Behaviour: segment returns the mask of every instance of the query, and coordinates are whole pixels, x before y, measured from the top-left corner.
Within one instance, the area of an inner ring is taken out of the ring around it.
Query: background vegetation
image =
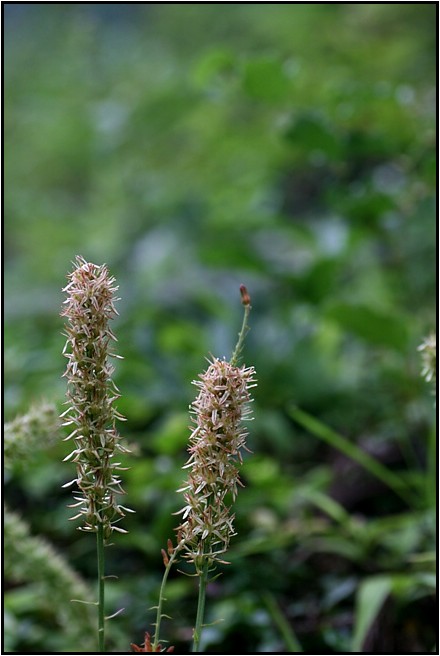
[[[241,322],[238,284],[247,284],[254,304],[244,360],[256,367],[259,379],[248,455],[243,470],[244,488],[235,507],[237,532],[223,576],[209,588],[208,621],[224,619],[205,631],[206,652],[252,653],[270,651],[408,653],[434,650],[435,434],[433,399],[421,376],[417,347],[435,323],[435,43],[436,3],[5,4],[5,414],[8,421],[44,400],[62,410],[65,388],[61,309],[66,274],[76,253],[98,264],[106,262],[120,284],[119,318],[114,327],[124,360],[117,363],[116,381],[123,395],[118,406],[129,421],[121,427],[134,452],[125,475],[126,504],[137,510],[107,553],[108,571],[120,579],[108,585],[109,613],[125,606],[124,613],[111,622],[111,651],[126,652],[151,626],[163,566],[159,550],[173,534],[188,433],[187,407],[196,392],[191,382],[204,367],[207,353],[229,357]],[[28,536],[64,558],[64,579],[90,589],[95,571],[95,542],[68,522],[71,493],[60,486],[74,476],[71,463],[60,464],[68,444],[32,440],[32,453],[9,462],[5,494],[13,515],[5,607],[6,650],[21,652],[82,652],[91,648],[86,618],[63,599],[54,574],[28,564],[29,556],[12,545]],[[178,653],[188,648],[196,603],[194,580],[174,573],[169,584],[167,612],[175,618],[164,630]]]

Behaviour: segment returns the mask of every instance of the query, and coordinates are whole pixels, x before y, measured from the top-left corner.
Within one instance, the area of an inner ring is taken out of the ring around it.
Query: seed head
[[[249,403],[251,399],[249,389],[255,385],[254,367],[237,367],[224,360],[213,358],[207,370],[194,383],[200,391],[191,406],[192,422],[192,431],[189,441],[189,459],[184,467],[190,469],[186,485],[178,491],[183,492],[186,505],[180,512],[184,514],[182,523],[178,528],[179,541],[183,541],[186,558],[198,567],[206,555],[213,561],[226,551],[231,537],[235,534],[233,526],[234,515],[230,511],[230,504],[236,497],[238,485],[242,485],[236,465],[242,462],[242,453],[248,432],[242,422],[250,419]]]
[[[64,425],[74,427],[67,439],[74,439],[76,448],[65,459],[76,463],[78,477],[66,485],[77,484],[79,491],[75,496],[76,503],[69,506],[81,508],[72,520],[80,517],[85,521],[80,530],[96,532],[98,524],[103,524],[105,540],[109,538],[113,530],[125,532],[113,524],[125,515],[125,508],[117,503],[117,494],[124,494],[119,477],[116,473],[120,464],[112,460],[118,452],[128,451],[120,443],[115,421],[124,419],[113,406],[120,393],[111,378],[114,368],[109,361],[109,357],[121,357],[114,354],[110,345],[116,339],[109,326],[109,322],[117,313],[114,304],[117,287],[114,278],[110,276],[106,265],[98,266],[77,256],[73,271],[68,276],[69,283],[63,290],[67,296],[62,314],[67,320],[64,333],[67,339],[63,352],[68,361],[64,375],[67,379],[67,395],[69,408],[63,413]]]

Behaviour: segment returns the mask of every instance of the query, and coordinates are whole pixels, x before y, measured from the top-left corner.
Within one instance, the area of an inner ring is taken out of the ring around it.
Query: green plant
[[[92,594],[90,589],[72,568],[66,560],[44,537],[32,535],[28,525],[17,513],[5,508],[3,518],[5,558],[5,566],[4,573],[8,580],[18,584],[27,582],[28,587],[31,581],[35,586],[36,598],[42,598],[47,613],[54,613],[56,625],[63,631],[65,646],[83,651],[93,650],[96,632],[94,618],[90,611],[90,606]],[[13,595],[6,596],[5,611],[10,613],[19,600],[15,601]],[[70,604],[70,600],[76,600],[81,603]]]
[[[55,443],[59,436],[59,421],[55,405],[48,403],[42,403],[32,407],[26,414],[17,416],[14,420],[5,424],[4,429],[4,439],[3,446],[4,464],[6,469],[10,469],[13,464],[18,464],[29,460],[40,448],[47,448]]]
[[[159,651],[160,631],[165,585],[172,565],[179,556],[194,566],[195,574],[199,579],[199,589],[196,619],[193,634],[193,653],[200,653],[200,643],[204,622],[206,589],[210,576],[215,570],[217,563],[227,564],[222,555],[228,550],[230,539],[235,535],[230,505],[236,498],[238,485],[242,485],[236,464],[242,462],[242,453],[248,433],[242,423],[250,418],[250,389],[255,386],[255,371],[253,367],[239,366],[240,355],[248,328],[248,318],[251,307],[249,293],[243,284],[240,288],[244,313],[244,317],[237,344],[229,361],[212,358],[207,369],[194,383],[200,391],[192,406],[192,417],[193,429],[189,439],[189,459],[183,469],[190,469],[186,484],[177,491],[183,493],[186,506],[178,514],[182,514],[182,522],[177,529],[177,542],[175,547],[168,540],[168,554],[162,549],[165,570],[159,596],[152,651]]]
[[[30,600],[35,600],[34,594],[45,601],[47,613],[53,612],[56,624],[63,630],[65,643],[77,646],[84,650],[93,649],[94,624],[89,605],[77,604],[70,608],[69,599],[79,599],[84,602],[90,601],[91,593],[88,586],[72,568],[60,552],[41,535],[34,535],[26,521],[18,514],[5,505],[3,516],[4,544],[5,553],[4,572],[5,578],[16,585],[25,583],[28,592],[18,589],[18,594],[11,592],[5,596],[5,612],[6,618],[25,601],[27,593]],[[60,424],[55,405],[46,402],[32,407],[25,415],[21,415],[4,425],[4,466],[7,475],[15,466],[29,471],[32,461],[41,451],[50,449],[60,437]],[[13,650],[17,637],[6,630],[6,638]]]
[[[433,388],[433,393],[435,394],[436,387],[437,369],[436,340],[436,335],[432,333],[428,336],[418,348],[421,353],[422,361],[422,375],[426,381],[432,384]]]
[[[114,461],[114,456],[128,451],[122,446],[115,424],[117,419],[124,419],[112,404],[120,395],[111,378],[114,369],[109,361],[109,357],[117,357],[110,348],[109,342],[116,339],[109,326],[109,322],[117,313],[114,306],[115,281],[109,274],[106,266],[97,266],[77,256],[74,269],[69,275],[69,282],[63,291],[67,293],[66,307],[61,314],[69,320],[65,330],[67,341],[63,352],[69,360],[65,374],[68,381],[67,395],[69,408],[63,413],[64,426],[74,426],[73,430],[66,439],[74,439],[76,448],[63,460],[71,460],[76,463],[77,477],[63,487],[76,484],[80,491],[74,494],[75,502],[70,507],[81,509],[72,519],[82,518],[84,524],[78,529],[96,534],[97,542],[98,612],[98,645],[100,653],[105,651],[105,620],[111,617],[105,617],[105,564],[104,549],[114,531],[125,533],[116,523],[131,511],[118,503],[118,495],[125,494],[117,471],[121,469],[120,463]]]
[[[307,491],[305,497],[338,523],[340,528],[339,535],[309,540],[309,548],[332,551],[336,554],[344,553],[349,557],[360,562],[368,558],[369,551],[380,535],[382,547],[395,548],[399,545],[400,556],[405,562],[406,569],[397,568],[390,571],[386,557],[379,573],[367,576],[360,581],[356,594],[354,624],[349,648],[351,652],[358,653],[364,650],[368,636],[379,619],[386,601],[391,599],[408,603],[414,598],[426,598],[435,593],[436,588],[435,569],[435,554],[433,548],[433,509],[430,497],[425,495],[424,483],[416,479],[407,481],[355,444],[326,425],[299,408],[291,407],[289,411],[290,416],[312,435],[322,440],[355,462],[383,483],[408,505],[409,511],[394,519],[386,518],[384,522],[356,523],[337,502],[323,494]],[[422,374],[428,383],[436,380],[436,338],[431,334],[418,349],[422,354]],[[432,462],[428,461],[428,486],[435,476],[432,471]],[[382,537],[386,531],[395,534],[395,545],[392,539]],[[432,457],[437,448],[428,444],[428,457]],[[425,532],[429,539],[422,541],[417,538]]]

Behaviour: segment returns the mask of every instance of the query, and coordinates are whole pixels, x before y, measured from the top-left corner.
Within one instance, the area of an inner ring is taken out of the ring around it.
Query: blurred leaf
[[[285,647],[289,650],[289,653],[300,653],[304,652],[292,627],[283,614],[274,596],[267,592],[264,596],[264,601],[266,605],[274,623],[278,628],[284,640]]]
[[[318,491],[307,488],[302,488],[299,494],[305,499],[315,505],[335,521],[343,525],[349,526],[351,520],[350,516],[341,505],[329,496]]]
[[[354,634],[352,640],[351,651],[355,653],[359,653],[363,651],[363,644],[371,628],[385,601],[392,589],[392,580],[388,575],[372,577],[363,581],[360,585],[356,599],[356,608]]]
[[[188,426],[190,421],[187,413],[174,413],[167,417],[163,423],[156,430],[152,439],[152,443],[158,453],[171,454],[179,453],[185,448],[188,443],[189,434],[189,430]]]
[[[372,344],[394,348],[398,350],[403,350],[407,347],[409,336],[405,318],[396,316],[395,314],[386,313],[366,306],[341,303],[334,303],[327,308],[326,313],[326,317],[334,320],[345,329],[364,339]]]
[[[308,153],[315,151],[323,154],[331,159],[341,155],[342,143],[341,138],[322,119],[315,115],[311,114],[303,114],[294,119],[285,132],[285,136],[295,149],[301,149]]]
[[[220,49],[215,49],[210,51],[198,60],[193,72],[194,79],[197,85],[204,87],[215,81],[220,76],[233,71],[234,69],[235,58],[232,52]]]
[[[357,462],[374,476],[386,484],[397,494],[412,505],[413,499],[410,491],[407,487],[404,480],[376,459],[364,451],[344,437],[337,433],[315,418],[298,408],[291,407],[288,411],[291,417],[315,436],[323,440],[334,448],[340,451]]]
[[[243,87],[247,94],[254,99],[274,102],[278,102],[289,96],[291,86],[291,82],[284,70],[282,62],[274,58],[266,57],[250,59],[244,66],[243,77]]]

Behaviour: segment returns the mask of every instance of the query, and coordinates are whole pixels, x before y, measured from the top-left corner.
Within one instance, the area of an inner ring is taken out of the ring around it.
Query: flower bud
[[[241,283],[240,287],[240,291],[241,295],[242,303],[245,306],[249,306],[251,302],[250,294],[249,293],[245,285]]]

